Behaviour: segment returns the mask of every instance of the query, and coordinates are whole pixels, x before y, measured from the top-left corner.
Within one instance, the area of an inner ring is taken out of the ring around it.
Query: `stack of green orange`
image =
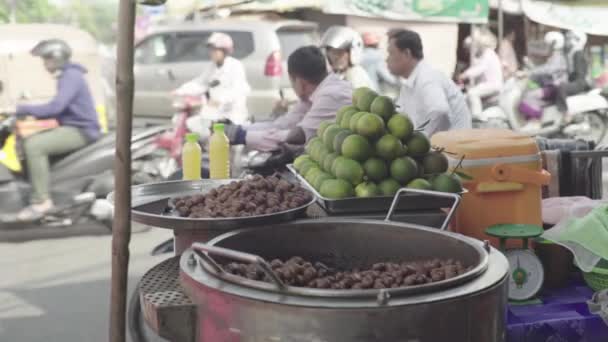
[[[336,114],[336,120],[321,123],[316,136],[309,141],[306,147],[306,154],[299,156],[294,162],[294,168],[324,197],[334,199],[353,197],[392,196],[401,187],[457,193],[462,191],[462,186],[457,174],[447,173],[448,161],[444,154],[438,151],[432,151],[428,138],[421,132],[415,131],[412,122],[407,115],[396,113],[394,104],[390,98],[379,95],[370,89],[365,87],[356,89],[353,94],[353,105],[343,107]]]

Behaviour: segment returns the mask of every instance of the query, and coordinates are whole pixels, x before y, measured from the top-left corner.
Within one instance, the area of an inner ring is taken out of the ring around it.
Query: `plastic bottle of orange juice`
[[[195,133],[190,133],[186,135],[186,142],[183,146],[182,151],[182,160],[183,176],[183,180],[201,180],[201,161],[202,153],[201,148],[198,142],[199,135]]]
[[[213,133],[210,138],[209,147],[210,177],[212,179],[230,179],[230,144],[228,139],[224,132],[224,124],[217,123],[213,125]]]

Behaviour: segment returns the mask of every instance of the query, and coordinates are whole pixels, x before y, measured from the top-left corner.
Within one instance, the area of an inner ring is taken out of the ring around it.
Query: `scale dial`
[[[540,260],[532,251],[523,249],[512,249],[505,252],[507,258],[510,266],[508,296],[510,300],[520,301],[527,300],[535,296],[540,290],[543,284],[544,278],[544,273],[543,266]]]

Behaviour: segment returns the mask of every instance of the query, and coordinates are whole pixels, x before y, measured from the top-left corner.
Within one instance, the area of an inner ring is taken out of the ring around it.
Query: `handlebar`
[[[174,109],[180,110],[191,109],[200,107],[204,104],[204,100],[199,96],[185,95],[174,95],[174,99],[172,105]]]

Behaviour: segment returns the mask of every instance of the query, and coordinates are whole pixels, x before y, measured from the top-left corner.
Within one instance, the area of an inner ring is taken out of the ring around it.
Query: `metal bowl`
[[[311,193],[311,200],[304,205],[293,209],[270,214],[233,218],[185,218],[165,213],[169,202],[173,198],[206,193],[217,187],[239,180],[235,179],[217,180],[206,179],[195,181],[174,181],[145,184],[132,187],[132,221],[152,226],[177,230],[209,230],[220,231],[257,225],[277,223],[294,220],[305,215],[307,208],[315,202],[315,195]],[[108,197],[109,202],[113,202],[113,192]]]

